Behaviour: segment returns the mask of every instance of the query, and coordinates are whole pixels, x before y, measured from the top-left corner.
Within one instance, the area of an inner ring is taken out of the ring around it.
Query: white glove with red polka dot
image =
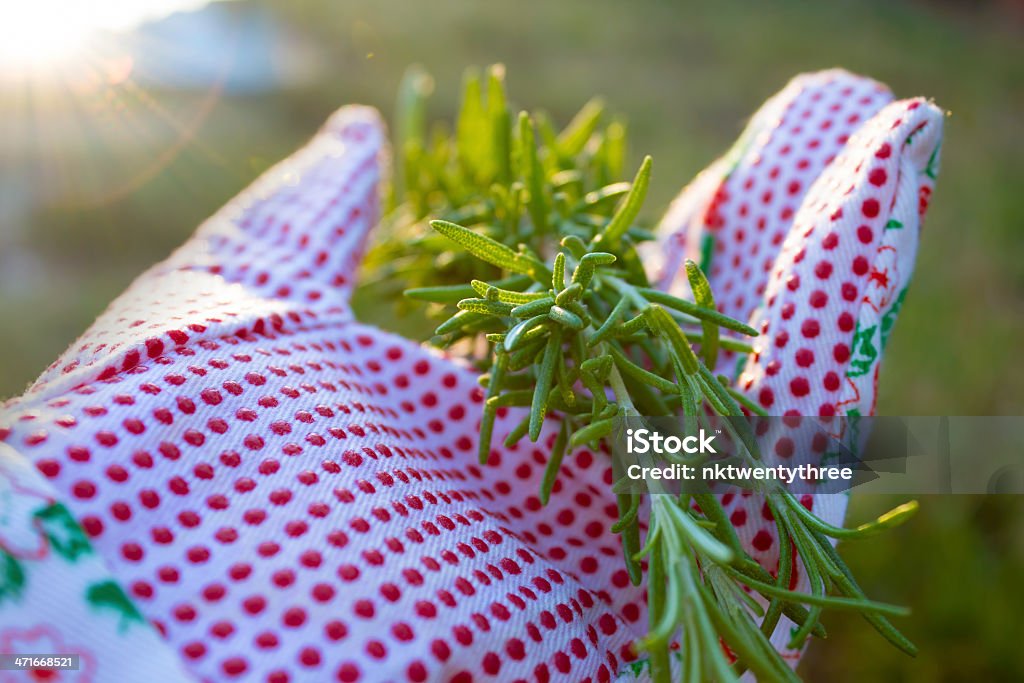
[[[346,106],[304,149],[269,172],[212,218],[174,255],[139,278],[74,346],[0,416],[0,440],[17,453],[0,458],[0,473],[35,464],[34,488],[63,502],[92,542],[81,554],[112,584],[119,610],[83,608],[97,579],[82,580],[82,558],[68,559],[14,486],[3,490],[10,514],[0,520],[0,549],[20,567],[21,586],[0,595],[0,643],[39,628],[93,649],[91,680],[242,680],[251,681],[596,680],[630,675],[631,644],[646,628],[643,590],[629,585],[612,525],[617,516],[606,456],[580,449],[566,461],[548,507],[536,497],[554,424],[549,424],[539,444],[497,449],[485,468],[475,462],[481,396],[474,374],[420,345],[354,321],[347,300],[365,238],[376,220],[384,129],[373,110]],[[798,78],[759,111],[738,146],[685,190],[664,220],[662,286],[675,291],[683,255],[704,259],[723,312],[741,319],[753,318],[762,333],[750,360],[723,353],[721,371],[738,375],[738,386],[774,414],[867,414],[873,411],[879,359],[911,273],[921,220],[935,172],[942,114],[924,100],[897,101],[879,84],[837,70]],[[757,500],[737,496],[727,507],[753,555],[770,570],[777,569],[776,537]],[[45,548],[30,555],[11,551],[16,521]],[[816,512],[831,521],[841,520],[845,497],[814,500]],[[134,648],[169,666],[144,670],[125,650]],[[496,445],[519,419],[511,413],[496,425]],[[102,620],[136,614],[117,632]],[[62,579],[40,585],[43,569]]]

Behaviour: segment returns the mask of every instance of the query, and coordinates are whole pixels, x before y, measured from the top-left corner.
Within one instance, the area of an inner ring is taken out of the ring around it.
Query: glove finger
[[[763,310],[754,316],[755,326],[762,333],[738,385],[771,413],[799,415],[874,415],[879,362],[912,275],[923,212],[937,172],[942,125],[942,111],[920,98],[892,103],[854,135],[846,149],[809,191],[773,268],[765,294]]]
[[[353,274],[359,262],[368,231],[377,221],[379,213],[379,187],[385,142],[384,125],[377,111],[367,106],[345,106],[333,114],[320,131],[305,147],[269,170],[198,229],[196,236],[166,264],[172,267],[190,267],[211,272],[265,296],[291,300],[308,305],[323,301],[331,305],[346,302],[353,286]]]
[[[837,69],[797,76],[759,109],[734,147],[701,175],[676,198],[660,225],[665,260],[659,277],[660,287],[678,295],[689,296],[689,287],[682,264],[685,257],[699,263],[707,274],[720,311],[745,322],[762,300],[769,274],[784,238],[791,228],[797,209],[814,181],[841,150],[851,134],[893,98],[888,90],[878,82]],[[734,368],[737,358],[731,351],[721,354],[719,370]]]
[[[682,260],[689,258],[700,264],[707,274],[720,311],[747,322],[763,300],[768,280],[786,235],[792,230],[794,218],[810,187],[846,145],[851,135],[893,98],[886,87],[872,80],[837,69],[797,76],[758,110],[734,148],[695,179],[675,200],[660,225],[664,258],[659,281],[661,287],[681,297],[691,296]],[[770,516],[759,497],[725,495],[723,501],[748,550],[772,569],[778,564],[777,538]],[[746,358],[729,351],[721,352],[716,370],[735,378]]]
[[[881,356],[905,297],[912,273],[923,218],[938,170],[943,118],[941,110],[919,98],[890,104],[852,137],[846,148],[808,193],[773,269],[765,295],[765,308],[754,316],[762,335],[739,381],[740,388],[772,414],[857,417],[875,414]],[[737,530],[763,567],[777,568],[779,551],[770,516],[759,496],[736,501],[730,514],[745,521]],[[775,457],[821,453],[810,430],[788,430],[783,420],[766,440]],[[829,524],[841,525],[847,505],[847,493],[803,495],[800,502]],[[785,650],[792,624],[785,618],[772,637],[772,643],[794,662],[800,653]],[[791,586],[804,592],[810,586],[798,566]],[[836,434],[847,443],[863,443],[866,434]],[[858,429],[856,420],[845,422],[848,433]]]
[[[677,200],[663,222],[666,258],[661,284],[684,296],[689,292],[681,267],[684,256],[705,264],[721,311],[747,321],[764,299],[770,280],[777,268],[783,236],[795,234],[793,226],[812,210],[805,207],[833,196],[847,203],[857,184],[878,190],[883,175],[872,166],[839,188],[832,167],[825,173],[831,180],[819,180],[814,198],[804,196],[847,141],[847,137],[891,99],[887,91],[872,82],[839,71],[800,77],[758,113],[738,147],[703,174]],[[871,121],[870,131],[892,127],[890,147],[920,126],[920,139],[897,151],[882,169],[890,178],[899,174],[905,186],[902,199],[896,203],[898,191],[881,187],[892,194],[877,198],[880,213],[888,213],[912,229],[883,238],[880,228],[890,220],[876,217],[875,224],[846,226],[847,240],[855,240],[878,259],[881,273],[859,292],[838,282],[838,290],[809,295],[805,306],[829,307],[828,301],[842,301],[844,296],[865,301],[863,316],[852,318],[865,339],[875,323],[881,345],[882,328],[888,334],[912,268],[917,236],[917,210],[926,207],[937,162],[936,148],[941,124],[931,111],[924,120],[898,121],[899,115]],[[777,571],[779,552],[772,516],[760,496],[725,495],[722,501],[746,548],[770,571]],[[770,385],[763,376],[778,371],[770,348],[751,362],[751,376],[744,375],[742,387],[757,401],[763,388],[770,390],[762,404],[772,413],[829,414],[821,401],[795,377],[781,378],[779,384],[795,380],[798,396]],[[873,412],[877,363],[871,373],[872,345],[854,344],[852,339],[823,350],[812,348],[793,355],[790,364],[809,361],[809,353],[827,354],[848,362],[855,346],[864,360],[854,369],[844,396],[833,402],[840,413]],[[841,524],[847,501],[846,495],[803,496],[801,502],[830,523]],[[773,644],[791,663],[798,661],[800,652],[786,650],[790,625],[787,620],[773,635]],[[859,133],[846,147],[845,158],[869,156],[862,150],[871,143],[867,133]],[[785,288],[767,308],[781,318],[785,314],[793,318]],[[732,375],[737,359],[724,353],[718,369]],[[832,387],[837,380],[825,370],[818,383]],[[794,587],[806,587],[806,578],[796,572]],[[839,83],[838,98],[829,84],[833,75]],[[784,443],[781,452],[800,451],[793,444]],[[895,276],[883,287],[883,278],[891,271]],[[846,368],[837,368],[834,376],[844,377]],[[789,206],[801,207],[797,217]],[[790,240],[808,239],[798,233]],[[807,150],[795,157],[794,150]]]
[[[937,172],[942,126],[942,111],[920,98],[890,104],[852,137],[847,147],[808,193],[776,262],[765,295],[765,307],[754,315],[754,325],[760,332],[737,386],[772,415],[857,418],[874,414],[881,356],[905,296],[912,272],[920,231],[920,221]],[[752,543],[754,557],[770,568],[779,556],[770,515],[757,498],[733,503],[747,508],[740,513],[739,535]],[[764,438],[771,455],[781,458],[821,453],[822,446],[815,443],[813,430],[788,429],[784,421]],[[841,524],[846,504],[846,494],[804,496],[802,502],[828,523]],[[838,434],[844,441],[859,442],[852,434]]]
[[[141,276],[32,386],[29,395],[55,395],[93,379],[110,379],[155,359],[200,337],[265,334],[336,319],[351,319],[346,299],[353,285],[353,274],[368,230],[377,220],[377,187],[384,136],[383,125],[374,109],[351,105],[335,112],[322,131],[302,150],[269,171],[206,222],[189,241],[166,260]]]
[[[913,268],[923,215],[937,175],[943,113],[920,98],[891,103],[855,134],[841,154],[809,190],[773,268],[766,290],[764,308],[754,313],[753,322],[762,334],[739,380],[739,387],[771,414],[856,417],[875,414],[880,358],[905,296]],[[739,496],[723,501],[743,543],[768,571],[777,571],[780,551],[773,518],[761,496]],[[773,457],[784,459],[796,454],[812,458],[823,450],[814,441],[814,430],[789,429],[783,420],[764,438]],[[827,523],[841,526],[847,505],[848,493],[803,495],[799,501]],[[789,662],[797,662],[801,652],[787,649],[792,623],[784,618],[770,640]],[[801,567],[795,563],[791,587],[804,592],[810,587]],[[861,443],[865,434],[836,434],[847,443]],[[852,420],[845,423],[852,432],[858,424]]]

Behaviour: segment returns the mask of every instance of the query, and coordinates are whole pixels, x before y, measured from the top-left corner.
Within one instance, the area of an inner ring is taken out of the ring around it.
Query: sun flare
[[[206,0],[134,0],[128,3],[121,0],[15,0],[0,7],[0,73],[35,73],[52,71],[74,63],[101,33],[126,31],[149,19],[157,18],[179,10],[185,10],[206,4]]]
[[[10,6],[0,13],[0,69],[35,69],[56,66],[70,59],[83,48],[93,28],[68,17],[67,13],[54,13],[53,3],[38,3],[28,2]]]

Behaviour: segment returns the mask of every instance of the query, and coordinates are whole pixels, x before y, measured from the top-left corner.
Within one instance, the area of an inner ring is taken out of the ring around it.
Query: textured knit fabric
[[[661,286],[676,294],[689,294],[682,259],[691,258],[705,267],[720,311],[752,324],[760,333],[750,358],[723,353],[717,370],[738,379],[738,388],[772,415],[844,416],[843,428],[856,428],[856,417],[874,414],[882,352],[904,299],[912,273],[922,221],[937,175],[942,126],[942,111],[920,98],[895,102],[885,86],[839,69],[797,77],[757,113],[733,150],[705,171],[676,199],[661,225],[666,247],[660,273]],[[726,495],[722,501],[752,555],[771,571],[777,569],[778,549],[770,512],[758,496],[743,498]],[[776,458],[822,453],[810,430],[780,428],[772,445]],[[802,502],[829,523],[841,524],[846,508],[847,494],[804,496]],[[799,653],[785,651],[791,624],[785,617],[771,640],[793,662]],[[855,444],[866,435],[836,433],[836,437]],[[806,579],[797,568],[794,588],[807,589]]]
[[[611,524],[617,518],[607,457],[581,448],[566,459],[548,507],[536,495],[557,423],[550,419],[539,443],[495,448],[486,468],[474,462],[482,396],[473,373],[419,345],[354,321],[347,300],[366,233],[376,221],[384,132],[373,110],[348,106],[305,149],[275,168],[209,220],[183,248],[144,275],[0,418],[0,440],[18,453],[0,460],[4,472],[37,468],[28,487],[62,503],[89,538],[96,576],[113,575],[133,602],[118,602],[126,615],[136,610],[153,628],[129,619],[155,661],[177,660],[192,679],[262,681],[597,680],[645,674],[630,646],[646,627],[643,590],[629,585]],[[908,280],[918,233],[919,202],[931,189],[941,118],[936,108],[917,100],[890,104],[884,87],[841,71],[798,78],[759,112],[737,148],[693,183],[665,218],[663,286],[677,290],[682,253],[711,253],[709,273],[725,313],[756,320],[763,333],[738,379],[740,388],[775,414],[871,413],[878,359]],[[0,593],[0,636],[12,629],[58,632],[66,648],[91,648],[93,681],[157,680],[94,626],[104,610],[56,612],[40,592]],[[751,552],[772,572],[777,566],[776,537],[757,500],[733,496],[727,506]],[[33,517],[22,513],[0,521],[1,558],[17,555],[6,539]],[[841,518],[846,498],[836,496],[808,503],[833,522]],[[511,410],[497,420],[496,445],[521,417]],[[161,670],[169,681],[179,676],[169,665]]]

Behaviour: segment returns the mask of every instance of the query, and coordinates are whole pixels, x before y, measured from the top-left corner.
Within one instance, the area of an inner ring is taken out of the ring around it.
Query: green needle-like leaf
[[[919,506],[916,501],[911,501],[897,507],[882,515],[874,521],[864,524],[852,529],[838,527],[828,524],[809,511],[789,494],[787,502],[792,510],[798,514],[812,528],[826,536],[839,539],[852,540],[867,538],[896,527],[904,523],[917,512]]]
[[[531,406],[531,416],[529,432],[531,441],[536,442],[539,437],[548,408],[549,394],[554,381],[555,371],[555,365],[559,360],[561,348],[561,328],[555,327],[552,331],[546,346],[542,362],[537,371],[537,383],[533,395]]]
[[[614,424],[612,419],[604,419],[590,424],[574,433],[569,444],[574,448],[600,439],[611,433]]]
[[[435,335],[443,335],[460,330],[471,325],[488,319],[488,315],[476,312],[468,311],[460,311],[440,325],[435,331]]]
[[[526,415],[507,436],[504,442],[505,448],[511,448],[523,438],[527,434],[529,425],[529,415]]]
[[[585,325],[583,319],[579,316],[559,306],[555,305],[548,310],[548,317],[552,320],[572,330],[581,330]]]
[[[703,271],[691,260],[687,259],[685,265],[687,276],[697,305],[710,310],[715,310],[715,304],[710,285]],[[706,365],[710,368],[715,368],[718,356],[719,340],[719,326],[705,319],[702,323],[703,336],[701,344],[701,354]]]
[[[617,120],[612,122],[607,126],[601,147],[607,173],[606,181],[622,177],[624,172],[627,147],[627,131],[625,121]]]
[[[560,243],[560,245],[568,249],[575,258],[580,259],[585,255],[587,250],[586,245],[581,238],[577,235],[570,234],[563,237]]]
[[[488,460],[493,433],[494,423],[497,409],[485,403],[483,414],[481,421],[478,457],[480,465],[485,464]],[[497,353],[491,372],[491,378],[485,398],[489,400],[498,396],[504,383],[504,377],[508,363],[508,357],[506,353]]]
[[[497,179],[501,182],[506,183],[510,181],[512,176],[511,167],[511,114],[508,107],[504,84],[505,70],[503,65],[495,65],[490,68],[487,95],[487,107],[490,126],[492,134],[494,155],[497,168]]]
[[[676,356],[681,363],[685,373],[689,375],[697,374],[700,365],[684,332],[666,311],[659,306],[651,306],[646,313],[652,323],[652,327],[664,335],[668,340]]]
[[[578,302],[584,293],[584,288],[578,283],[574,282],[570,286],[559,292],[555,299],[555,303],[560,306],[567,306]]]
[[[543,332],[542,324],[548,320],[545,308],[545,313],[539,314],[521,322],[515,326],[507,333],[503,342],[504,349],[510,352],[515,351],[524,344],[533,339],[535,335]]]
[[[910,610],[899,606],[862,599],[807,594],[780,588],[774,584],[765,583],[746,577],[742,577],[743,583],[767,596],[773,596],[783,598],[794,602],[836,609],[860,611],[897,616],[906,616],[910,615]]]
[[[504,316],[511,315],[512,311],[515,307],[511,304],[479,298],[463,299],[457,304],[460,310],[495,316]]]
[[[496,300],[501,302],[519,305],[538,300],[548,296],[545,292],[521,292],[504,289],[479,280],[472,280],[470,288],[470,293],[465,296],[472,296],[473,292],[484,298],[488,298],[492,292],[496,294]],[[451,289],[454,291],[455,288],[437,288],[440,289]]]
[[[549,502],[552,489],[559,473],[563,459],[567,449],[569,427],[568,422],[563,420],[544,471],[539,496],[541,501],[545,506]]]
[[[393,183],[394,193],[393,201],[396,205],[404,199],[402,193],[415,174],[413,170],[414,160],[422,152],[426,145],[426,100],[433,89],[433,81],[429,74],[419,65],[413,65],[407,69],[400,84],[395,107],[395,121],[394,126],[397,163],[395,165],[396,176]]]
[[[475,177],[482,178],[484,170],[490,161],[490,146],[491,140],[487,139],[488,120],[483,105],[480,79],[477,70],[468,70],[465,77],[462,103],[457,122],[457,147],[460,158]]]
[[[623,552],[623,556],[630,581],[633,585],[639,585],[643,579],[640,565],[637,555],[640,549],[639,536],[639,527],[635,517],[631,523],[626,524],[620,535],[620,539]],[[625,515],[634,505],[633,501],[635,494],[617,494],[617,500],[620,517]]]
[[[610,265],[616,261],[616,257],[612,254],[604,252],[593,252],[583,256],[573,273],[572,282],[579,284],[585,289],[589,286],[597,267],[601,266]]]
[[[715,310],[701,307],[691,302],[686,301],[657,290],[646,288],[638,288],[638,292],[647,300],[679,311],[699,319],[713,322],[722,327],[753,337],[759,336],[757,331],[745,324],[722,314]]]
[[[600,188],[587,194],[578,208],[578,211],[583,212],[594,209],[599,205],[621,199],[624,196],[629,193],[631,186],[629,182],[618,182]]]
[[[615,246],[635,220],[646,196],[650,178],[651,168],[651,156],[646,156],[643,161],[633,181],[630,191],[622,201],[616,212],[600,236],[600,244]]]
[[[454,286],[447,286],[429,287],[409,289],[404,292],[405,296],[412,299],[434,303],[449,304],[453,304],[457,303],[463,299],[474,296],[475,288],[467,285],[456,285]]]
[[[545,185],[543,168],[537,156],[533,123],[526,112],[521,112],[519,118],[519,129],[522,153],[522,160],[523,168],[521,172],[529,194],[527,207],[535,229],[538,234],[544,234],[549,231],[547,202],[544,189]]]
[[[668,393],[675,393],[677,386],[676,384],[644,369],[640,367],[631,361],[620,351],[613,346],[609,346],[609,350],[615,362],[615,365],[626,375],[638,381],[642,382],[662,391]]]
[[[565,253],[559,252],[556,256],[554,262],[552,284],[553,289],[556,294],[560,292],[565,286]]]
[[[511,314],[516,318],[523,319],[546,314],[550,307],[555,304],[555,299],[546,294],[543,298],[536,299],[519,305],[512,309]]]
[[[747,397],[742,393],[726,386],[726,389],[730,396],[740,405],[747,409],[751,414],[766,417],[769,415],[767,411],[759,405]]]
[[[618,521],[612,525],[611,530],[614,533],[619,533],[630,524],[634,523],[639,512],[641,497],[633,495],[630,508],[621,515]],[[642,548],[639,553],[641,557],[645,554]],[[649,535],[649,540],[652,540]]]
[[[536,278],[547,272],[546,267],[534,258],[515,251],[505,245],[457,224],[441,220],[431,220],[430,225],[440,233],[459,244],[470,253],[482,260],[514,273],[522,273]]]
[[[615,327],[622,316],[629,307],[629,302],[624,296],[616,304],[602,325],[597,329],[588,342],[588,346],[595,346],[613,333]]]
[[[564,158],[572,158],[579,154],[596,130],[604,111],[604,104],[599,98],[595,98],[584,105],[562,132],[558,135],[557,144],[559,152]]]

